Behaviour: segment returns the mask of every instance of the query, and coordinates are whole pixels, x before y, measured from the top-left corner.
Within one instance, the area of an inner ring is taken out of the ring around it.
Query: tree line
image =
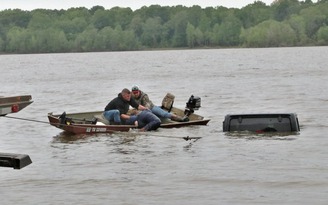
[[[320,0],[314,3],[310,0],[301,1],[295,0],[276,0],[271,5],[267,5],[261,1],[257,1],[242,8],[211,7],[203,8],[199,6],[186,7],[181,5],[169,7],[156,5],[146,6],[134,11],[129,8],[114,7],[108,10],[101,6],[95,6],[90,9],[84,7],[72,8],[65,10],[36,9],[31,11],[26,11],[18,9],[9,9],[0,11],[0,53],[38,53],[71,52],[120,51],[149,49],[172,48],[225,47],[268,47],[328,45],[328,0]]]

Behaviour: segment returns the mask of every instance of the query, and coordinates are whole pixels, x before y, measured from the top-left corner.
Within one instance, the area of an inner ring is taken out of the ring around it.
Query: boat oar
[[[186,136],[188,137],[183,137],[184,141],[185,139],[186,141],[195,139],[195,141],[202,138],[203,137],[192,137]]]

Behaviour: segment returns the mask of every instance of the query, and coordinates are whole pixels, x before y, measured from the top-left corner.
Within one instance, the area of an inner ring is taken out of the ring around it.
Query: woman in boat
[[[130,105],[136,109],[143,110],[149,109],[139,104],[132,98],[131,97],[131,93],[129,89],[125,88],[118,95],[117,97],[110,101],[107,105],[104,110],[103,115],[107,120],[113,124],[119,125],[120,124],[125,124],[126,120],[130,119],[131,116],[127,114]]]
[[[155,106],[149,98],[147,94],[145,92],[141,91],[137,85],[136,85],[132,87],[132,98],[134,98],[136,102],[151,110],[157,117],[162,118],[168,118],[172,120],[180,122],[184,122],[190,120],[187,118],[183,118],[172,113],[170,113],[164,110],[159,106]]]

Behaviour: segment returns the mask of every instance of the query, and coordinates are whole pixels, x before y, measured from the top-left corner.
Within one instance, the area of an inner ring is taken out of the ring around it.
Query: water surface
[[[136,84],[149,95],[155,104],[159,104],[168,91],[176,96],[174,106],[183,108],[191,94],[201,97],[202,106],[197,113],[211,119],[208,125],[174,129],[159,129],[153,136],[129,133],[108,135],[102,134],[91,136],[68,136],[48,124],[0,118],[0,152],[29,154],[34,163],[22,169],[0,168],[0,194],[3,204],[177,204],[326,204],[328,199],[327,130],[328,95],[326,91],[328,78],[327,65],[328,47],[309,47],[303,48],[231,49],[90,53],[15,55],[0,55],[1,87],[0,96],[31,94],[34,102],[22,111],[12,116],[47,122],[47,113],[78,112],[100,110],[124,87],[130,88]],[[300,134],[283,136],[277,135],[228,134],[222,132],[222,122],[226,114],[253,113],[273,113],[278,112],[294,112],[298,114],[301,130]],[[195,142],[184,141],[179,137],[194,136],[203,138]]]

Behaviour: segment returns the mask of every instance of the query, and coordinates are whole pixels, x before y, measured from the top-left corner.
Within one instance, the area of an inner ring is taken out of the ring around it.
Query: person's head
[[[134,97],[138,98],[140,94],[140,90],[138,86],[136,85],[134,86],[133,86],[131,90],[132,90],[132,93]]]
[[[129,89],[125,88],[121,91],[121,94],[124,100],[129,101],[130,101],[131,97],[131,93]]]

